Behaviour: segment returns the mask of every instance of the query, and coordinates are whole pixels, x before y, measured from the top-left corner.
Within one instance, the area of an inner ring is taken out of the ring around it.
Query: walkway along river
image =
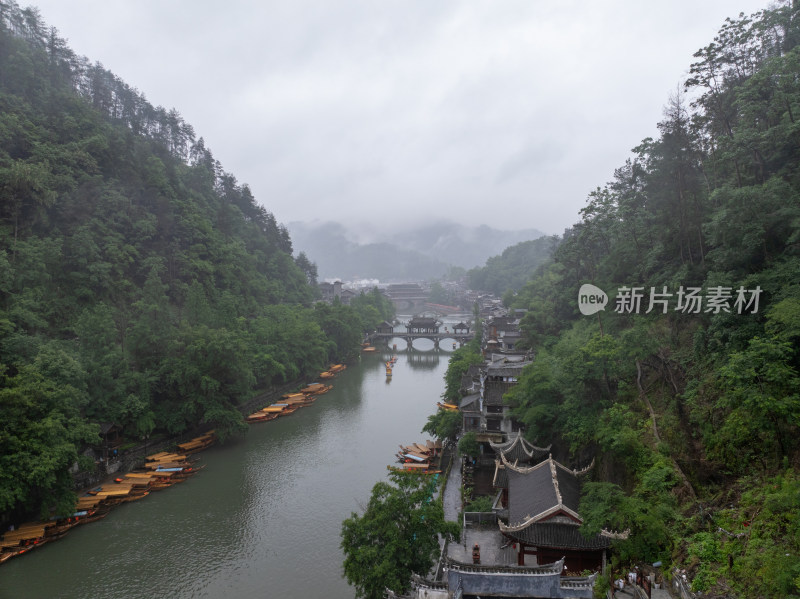
[[[105,519],[73,529],[66,537],[0,566],[0,599],[101,598],[105,599],[198,598],[353,598],[354,591],[341,576],[340,522],[367,503],[372,486],[387,475],[386,466],[394,462],[398,445],[425,439],[420,432],[441,396],[449,352],[407,351],[402,343],[390,383],[386,377],[384,363],[389,353],[368,354],[333,380],[334,388],[310,406],[271,422],[251,425],[245,440],[226,447],[214,447],[198,454],[206,468],[188,481],[113,510]],[[415,348],[432,349],[432,341],[417,340]]]

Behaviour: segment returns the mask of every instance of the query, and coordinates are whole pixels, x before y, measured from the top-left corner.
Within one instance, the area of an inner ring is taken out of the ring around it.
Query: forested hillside
[[[501,255],[492,257],[487,260],[485,266],[471,269],[467,273],[467,281],[469,288],[477,290],[487,291],[499,296],[519,290],[523,285],[535,275],[539,269],[551,259],[553,253],[559,242],[559,238],[555,236],[547,236],[513,245],[505,249]]]
[[[774,9],[726,21],[714,41],[696,53],[683,93],[669,98],[657,138],[643,140],[609,183],[590,194],[579,223],[567,231],[550,265],[519,292],[513,305],[530,309],[524,320],[525,334],[537,357],[510,398],[531,439],[568,447],[578,464],[596,455],[594,481],[585,486],[582,509],[591,532],[610,521],[617,530],[630,529],[629,540],[617,542],[621,557],[684,567],[694,588],[707,597],[800,597],[800,344],[800,20],[800,6],[781,1]],[[584,316],[579,310],[579,288],[589,282],[610,296],[604,310]]]
[[[144,96],[102,67],[74,54],[54,30],[45,27],[37,12],[0,1],[0,419],[0,514],[30,510],[71,498],[70,469],[84,446],[99,442],[97,422],[116,422],[129,440],[190,430],[199,425],[214,426],[223,437],[244,428],[236,406],[260,390],[319,371],[332,360],[343,360],[357,351],[362,331],[391,316],[391,305],[376,292],[355,299],[354,307],[316,304],[315,267],[301,254],[295,261],[288,233],[232,174],[226,172],[177,111],[150,106]]]

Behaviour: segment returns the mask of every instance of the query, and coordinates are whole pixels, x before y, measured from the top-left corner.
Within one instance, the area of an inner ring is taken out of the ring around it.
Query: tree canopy
[[[118,423],[128,443],[156,434],[179,434],[199,427],[214,428],[222,438],[245,429],[239,407],[256,393],[322,370],[330,363],[356,354],[364,332],[390,316],[391,305],[375,291],[356,299],[353,306],[317,306],[316,268],[302,252],[295,258],[289,233],[235,176],[227,172],[177,111],[152,106],[144,96],[98,64],[75,55],[53,29],[45,28],[36,10],[0,2],[0,357],[0,449],[0,513],[31,511],[57,503],[67,505],[72,484],[68,471],[85,447],[99,444],[98,423]]]
[[[441,500],[434,497],[437,484],[434,478],[425,474],[410,472],[390,472],[390,482],[379,482],[373,487],[369,502],[361,515],[354,513],[342,523],[341,546],[345,555],[344,574],[349,583],[355,587],[357,597],[369,599],[382,599],[387,588],[401,594],[409,589],[412,573],[426,575],[437,559],[440,549],[438,539],[440,534],[455,540],[459,539],[460,529],[458,523],[445,521]]]
[[[697,52],[684,87],[694,100],[679,92],[668,99],[656,138],[645,138],[607,184],[590,193],[578,223],[566,230],[549,263],[507,300],[513,307],[528,309],[522,321],[525,343],[537,356],[509,397],[517,419],[524,423],[530,440],[546,438],[567,447],[575,458],[596,454],[599,463],[581,507],[590,529],[614,513],[621,528],[631,528],[631,538],[620,546],[624,557],[677,563],[689,569],[695,589],[719,596],[746,596],[753,587],[764,597],[796,596],[799,592],[796,563],[763,585],[764,572],[774,572],[767,539],[794,552],[800,537],[787,512],[793,504],[785,490],[760,495],[747,490],[773,481],[782,489],[794,488],[800,456],[800,406],[796,389],[800,359],[798,307],[800,262],[800,143],[796,134],[799,105],[800,15],[797,3],[779,2],[769,9],[727,20],[712,43]],[[579,312],[579,288],[589,282],[608,294],[606,309],[586,317]],[[758,515],[758,531],[746,524]]]

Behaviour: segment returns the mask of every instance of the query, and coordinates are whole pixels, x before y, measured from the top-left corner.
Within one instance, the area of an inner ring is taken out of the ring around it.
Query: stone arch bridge
[[[419,333],[393,332],[391,333],[374,333],[369,337],[370,342],[374,344],[379,341],[383,343],[388,344],[391,339],[398,338],[406,340],[408,349],[411,348],[414,340],[419,339],[429,339],[433,341],[435,349],[439,349],[440,341],[448,339],[452,339],[461,346],[468,342],[474,337],[474,333],[471,332],[463,334],[461,333],[457,334],[452,332],[440,333]]]

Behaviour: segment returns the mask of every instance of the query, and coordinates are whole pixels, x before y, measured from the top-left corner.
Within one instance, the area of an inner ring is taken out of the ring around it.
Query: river
[[[206,468],[187,481],[114,509],[105,519],[72,529],[64,538],[0,565],[0,599],[62,599],[243,598],[301,598],[352,599],[355,593],[342,577],[342,554],[339,546],[341,521],[366,504],[373,484],[385,478],[399,445],[428,438],[420,432],[442,394],[449,351],[433,352],[431,341],[417,340],[409,353],[403,340],[397,340],[398,358],[391,380],[387,381],[384,363],[390,352],[367,354],[333,380],[334,388],[310,406],[271,422],[251,425],[244,440],[224,446],[215,446],[197,455]]]

